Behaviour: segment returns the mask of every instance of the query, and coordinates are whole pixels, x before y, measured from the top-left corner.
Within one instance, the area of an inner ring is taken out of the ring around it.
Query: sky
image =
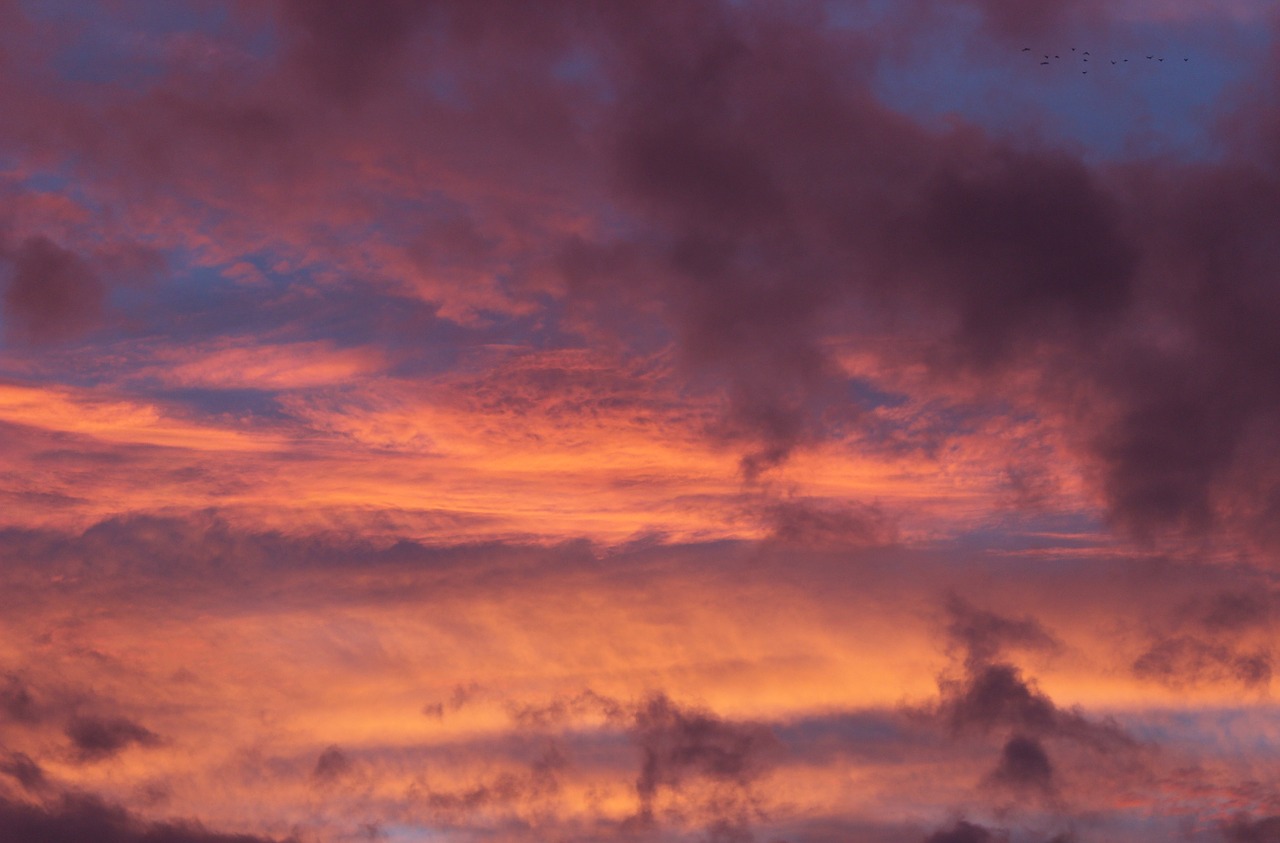
[[[1280,612],[1280,14],[1272,0],[178,0],[0,0],[0,839],[17,843],[587,843],[1273,843],[1280,840],[1280,707],[1271,695]]]

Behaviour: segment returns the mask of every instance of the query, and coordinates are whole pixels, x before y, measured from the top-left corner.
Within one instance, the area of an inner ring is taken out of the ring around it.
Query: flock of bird
[[[1043,66],[1048,65],[1057,60],[1062,60],[1060,55],[1052,55],[1045,54],[1039,64]],[[1087,50],[1077,54],[1083,63],[1089,63],[1091,55]],[[1116,65],[1130,62],[1130,58],[1123,58],[1119,59],[1110,59],[1110,65]],[[1153,55],[1146,55],[1146,60],[1153,60],[1159,62],[1165,62],[1165,57]],[[1021,53],[1032,52],[1032,48],[1028,47],[1023,47]],[[1087,74],[1089,69],[1083,69],[1081,74]],[[1189,63],[1189,58],[1185,56],[1182,60]],[[1071,52],[1076,53],[1077,49],[1072,47]],[[1103,60],[1099,60],[1098,64],[1102,64]],[[1066,57],[1070,60],[1070,55]]]

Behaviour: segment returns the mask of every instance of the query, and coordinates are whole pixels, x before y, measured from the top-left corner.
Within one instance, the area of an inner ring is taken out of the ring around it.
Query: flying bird
[[[1023,47],[1021,51],[1026,52],[1026,51],[1030,51],[1031,48],[1027,47]]]
[[[1084,50],[1083,55],[1087,56],[1091,54],[1090,53],[1089,51],[1085,51]]]
[[[1114,60],[1113,59],[1110,63],[1113,65],[1115,65],[1117,62]]]
[[[1043,61],[1039,63],[1042,65],[1047,65],[1050,63],[1047,61]]]

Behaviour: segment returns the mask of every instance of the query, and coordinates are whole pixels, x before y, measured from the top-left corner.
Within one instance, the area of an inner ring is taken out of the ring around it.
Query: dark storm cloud
[[[1274,540],[1268,525],[1279,501],[1275,455],[1267,444],[1280,428],[1280,342],[1269,327],[1280,314],[1280,299],[1271,280],[1280,258],[1270,233],[1280,222],[1280,180],[1250,165],[1241,163],[1214,169],[1202,167],[1179,173],[1144,173],[1155,185],[1145,197],[1147,205],[1163,207],[1146,224],[1152,250],[1159,250],[1159,280],[1153,278],[1149,318],[1163,322],[1162,334],[1142,343],[1135,342],[1109,367],[1099,369],[1099,381],[1120,407],[1118,415],[1097,433],[1094,447],[1106,471],[1104,487],[1119,522],[1139,531],[1172,524],[1199,532],[1221,526],[1244,529],[1267,542]]]
[[[1130,303],[1137,252],[1121,231],[1114,203],[1090,169],[1068,155],[1016,150],[970,130],[934,137],[876,103],[860,85],[856,59],[872,55],[864,43],[838,45],[813,31],[768,27],[765,18],[703,6],[681,18],[680,38],[657,38],[644,47],[630,44],[632,76],[623,77],[617,157],[621,184],[654,227],[670,271],[664,295],[692,362],[726,377],[732,414],[725,434],[758,437],[758,448],[746,454],[749,473],[768,468],[830,425],[856,422],[859,412],[840,388],[840,375],[820,341],[841,316],[856,325],[856,307],[921,310],[951,326],[947,356],[986,369],[1047,332],[1070,339],[1113,325]],[[656,19],[654,30],[674,24]]]
[[[252,835],[221,834],[206,830],[195,822],[172,822],[154,823],[143,821],[121,807],[85,795],[66,795],[47,805],[32,804],[0,798],[0,838],[11,843],[125,843],[269,843],[269,838]]]
[[[105,717],[81,716],[73,719],[66,727],[66,735],[71,740],[77,759],[82,762],[94,762],[113,757],[131,746],[149,747],[160,744],[159,736],[134,721],[121,717]]]
[[[1123,311],[1129,302],[1138,255],[1122,234],[1112,201],[1083,164],[1064,155],[1019,153],[995,148],[980,153],[987,159],[957,163],[937,174],[924,196],[916,231],[909,233],[919,253],[939,262],[932,270],[939,279],[936,295],[952,299],[959,319],[958,345],[984,364],[993,365],[1033,331],[1064,326],[1069,335],[1086,335]]]
[[[749,443],[743,466],[749,477],[783,460],[797,447],[859,421],[860,409],[839,390],[840,375],[820,340],[844,320],[848,330],[881,307],[943,328],[923,359],[939,374],[961,368],[986,377],[996,391],[1010,365],[1039,348],[1037,366],[1050,396],[1088,395],[1116,412],[1070,420],[1086,457],[1097,462],[1115,523],[1142,533],[1171,527],[1200,531],[1228,522],[1262,531],[1274,520],[1276,470],[1263,445],[1277,429],[1277,347],[1272,325],[1280,306],[1266,281],[1280,260],[1271,244],[1280,192],[1268,174],[1238,163],[1161,171],[1156,164],[1127,164],[1127,183],[1067,152],[1017,147],[966,126],[930,133],[868,97],[856,67],[872,50],[858,41],[837,47],[828,36],[796,26],[766,27],[765,16],[706,5],[667,21],[656,15],[645,31],[656,36],[679,28],[679,35],[617,46],[629,60],[618,80],[616,167],[622,192],[649,226],[643,247],[669,267],[659,295],[678,330],[688,361],[724,379],[731,412],[723,436]],[[1052,17],[1021,4],[980,3],[1001,30],[1030,31]],[[1153,319],[1168,325],[1171,343],[1150,346]],[[628,250],[607,242],[598,247],[614,261]]]

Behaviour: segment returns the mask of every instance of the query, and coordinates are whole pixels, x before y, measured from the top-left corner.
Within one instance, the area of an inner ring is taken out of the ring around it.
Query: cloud
[[[1222,825],[1223,838],[1230,843],[1269,843],[1280,838],[1280,815],[1256,817],[1245,814],[1240,814]]]
[[[102,312],[106,293],[104,284],[82,257],[41,235],[27,237],[15,248],[0,256],[9,262],[9,277],[4,288],[5,323],[18,336],[33,343],[64,339],[81,333],[94,325]]]
[[[11,673],[4,676],[0,688],[0,712],[9,719],[21,723],[33,723],[38,721],[44,716],[44,709],[35,696],[25,680],[20,676]]]
[[[924,843],[996,843],[1004,838],[1003,834],[999,836],[986,827],[963,820],[959,820],[952,828],[939,830],[931,834],[925,839]]]
[[[319,756],[312,772],[312,778],[318,782],[327,783],[335,781],[348,775],[352,769],[351,761],[339,747],[330,745]]]
[[[956,736],[971,733],[985,734],[993,731],[1009,729],[1028,735],[1064,739],[1105,755],[1114,754],[1127,755],[1136,752],[1141,745],[1122,728],[1110,719],[1092,720],[1077,709],[1061,709],[1014,665],[998,662],[968,667],[960,678],[939,680],[940,696],[935,711]]]
[[[1097,0],[1067,0],[1057,3],[1021,3],[1016,0],[966,0],[967,4],[981,11],[984,24],[991,33],[1004,39],[1049,38],[1059,37],[1070,24],[1085,21],[1100,23],[1107,6]]]
[[[354,8],[327,2],[280,2],[255,19],[280,54],[212,65],[177,60],[146,87],[48,85],[36,103],[15,87],[6,142],[17,152],[69,168],[94,196],[165,195],[165,223],[149,234],[229,267],[266,254],[285,270],[324,265],[366,296],[370,320],[390,289],[422,297],[463,322],[518,313],[617,344],[659,347],[674,339],[687,387],[715,393],[725,413],[706,433],[740,453],[742,474],[756,480],[806,446],[835,441],[873,425],[873,402],[852,394],[837,345],[871,356],[878,376],[922,365],[921,397],[1018,406],[1063,429],[1077,459],[1087,462],[1114,525],[1137,533],[1232,528],[1262,535],[1273,525],[1274,469],[1265,446],[1280,423],[1267,275],[1274,262],[1266,235],[1276,223],[1276,180],[1241,153],[1246,128],[1228,130],[1221,162],[1185,166],[1158,160],[1104,166],[1029,136],[996,136],[958,118],[939,129],[914,120],[875,94],[879,42],[774,4],[718,3],[603,8],[573,3],[536,15],[519,4],[421,4],[387,0]],[[85,329],[102,303],[99,264],[49,234],[16,246],[15,319],[40,335]],[[1107,23],[1111,9],[1095,2],[1044,4],[973,0],[966,4],[997,37],[1041,36]],[[917,36],[944,3],[902,3],[895,20]],[[429,253],[456,254],[471,274],[439,278],[447,259],[422,259],[424,231]],[[430,188],[441,206],[405,214],[400,204]],[[1268,104],[1243,118],[1250,128],[1276,110]],[[876,325],[893,325],[893,344],[874,334]],[[380,178],[398,172],[403,195]]]
[[[1145,679],[1158,681],[1171,687],[1181,687],[1201,683],[1236,682],[1248,688],[1265,688],[1269,685],[1272,673],[1272,657],[1269,650],[1263,649],[1251,652],[1238,652],[1229,646],[1185,635],[1158,640],[1134,660],[1132,667],[1134,674]]]
[[[646,824],[653,821],[655,801],[661,789],[680,789],[689,779],[703,779],[744,790],[769,767],[781,747],[773,732],[762,724],[740,723],[722,720],[709,712],[680,708],[664,695],[655,695],[640,704],[635,713],[630,735],[642,752],[641,770],[634,786],[641,805],[637,819]]]
[[[1019,791],[1032,791],[1047,795],[1054,791],[1053,766],[1043,745],[1038,739],[1015,733],[1004,745],[998,765],[989,778],[991,782]]]
[[[547,704],[508,705],[508,713],[521,729],[540,729],[560,727],[579,721],[587,716],[595,716],[603,719],[606,724],[616,725],[626,722],[630,713],[624,705],[618,701],[588,689],[571,696],[559,696]]]
[[[943,683],[941,711],[954,730],[960,732],[974,728],[985,731],[998,727],[1010,726],[1039,733],[1047,733],[1056,730],[1059,724],[1059,713],[1052,701],[1024,679],[1017,667],[1007,664],[991,664],[978,667],[961,681]]]
[[[22,786],[27,792],[40,792],[49,786],[48,780],[42,767],[27,755],[19,752],[12,752],[0,760],[0,772],[10,776]]]
[[[72,742],[77,759],[81,762],[94,762],[111,758],[131,746],[151,747],[160,744],[160,737],[134,721],[121,717],[78,716],[66,726],[66,735]]]
[[[352,105],[390,74],[420,21],[427,15],[429,5],[408,0],[380,0],[355,6],[339,1],[285,0],[279,4],[280,27],[288,39],[289,60],[303,70],[321,93],[347,105]]]
[[[1009,647],[1052,653],[1061,649],[1061,643],[1036,620],[1030,617],[1010,618],[974,607],[954,593],[947,598],[946,609],[949,619],[946,633],[954,644],[961,648],[967,665],[976,666],[986,664],[1000,655]]]
[[[1274,596],[1266,586],[1260,584],[1251,590],[1223,589],[1193,596],[1172,607],[1166,616],[1153,619],[1147,645],[1132,661],[1131,668],[1135,676],[1173,688],[1236,684],[1248,689],[1265,691],[1270,682],[1274,660],[1271,631]]]
[[[123,808],[91,796],[68,794],[46,805],[31,804],[0,798],[0,838],[17,843],[80,843],[91,840],[97,843],[268,843],[269,838],[254,835],[224,834],[208,831],[196,822],[148,822],[137,817]]]
[[[878,507],[866,504],[798,497],[792,497],[764,504],[762,518],[771,531],[770,539],[784,545],[814,548],[829,547],[861,547],[890,544],[895,540],[897,534],[891,519]]]

